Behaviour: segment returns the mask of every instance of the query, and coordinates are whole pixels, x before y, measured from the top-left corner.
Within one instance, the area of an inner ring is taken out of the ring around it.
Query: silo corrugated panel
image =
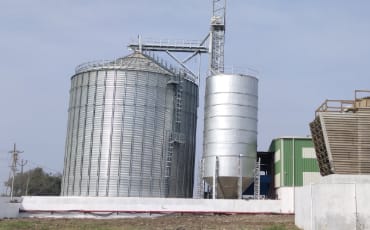
[[[62,196],[121,196],[144,197],[192,197],[195,148],[196,119],[198,98],[198,86],[186,75],[167,68],[152,58],[140,53],[135,53],[129,56],[110,62],[91,64],[79,67],[72,79],[70,96],[64,170],[62,184]]]
[[[258,99],[258,81],[255,77],[244,75],[233,75],[222,74],[208,77],[206,81],[205,115],[204,126],[204,153],[203,157],[204,171],[203,177],[211,186],[213,182],[212,178],[216,175],[217,193],[218,198],[237,198],[239,193],[251,184],[254,173],[256,159],[257,145],[257,121]],[[242,188],[238,186],[241,179],[242,181]]]

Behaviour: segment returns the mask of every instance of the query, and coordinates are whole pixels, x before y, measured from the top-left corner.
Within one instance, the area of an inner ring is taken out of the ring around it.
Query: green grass
[[[122,230],[120,229],[126,230],[130,230],[143,229],[139,227],[127,226],[119,226],[110,224],[109,221],[103,221],[96,223],[86,222],[83,220],[66,220],[68,219],[62,221],[58,220],[50,220],[46,223],[44,220],[36,219],[14,219],[10,220],[0,220],[0,230],[58,230],[62,229],[71,230]]]
[[[287,230],[287,228],[285,226],[281,225],[275,225],[262,229],[265,230]]]
[[[32,223],[28,221],[19,220],[17,221],[0,221],[0,230],[11,229],[16,229],[23,230],[34,229],[36,226]]]
[[[109,230],[139,230],[146,229],[151,230],[176,229],[180,230],[199,229],[243,229],[254,230],[258,229],[269,230],[298,230],[294,225],[294,220],[292,216],[282,215],[232,215],[228,216],[216,215],[170,215],[154,218],[142,218],[104,219],[75,219],[59,218],[41,219],[36,218],[12,219],[0,219],[0,230],[64,230]]]

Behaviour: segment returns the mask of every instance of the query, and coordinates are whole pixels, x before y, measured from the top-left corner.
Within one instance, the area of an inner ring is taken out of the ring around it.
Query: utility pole
[[[21,174],[23,174],[23,170],[24,166],[29,162],[26,160],[24,160],[22,159],[20,164],[19,164],[21,167]]]
[[[7,182],[9,182],[11,178],[12,174],[10,170]],[[6,186],[6,190],[5,194],[8,195],[8,192],[9,186]]]
[[[30,179],[30,175],[29,173],[27,177],[26,188],[25,195],[28,196],[28,191]]]
[[[12,154],[12,165],[10,166],[12,173],[12,177],[11,192],[11,196],[10,201],[13,201],[13,195],[14,183],[15,175],[17,170],[17,166],[18,158],[20,153],[23,153],[23,151],[20,151],[16,149],[16,143],[14,143],[14,145],[13,150],[12,150],[8,152]],[[23,166],[22,167],[23,169]]]
[[[24,176],[23,174],[24,170],[23,170],[25,165],[29,162],[27,160],[23,160],[23,158],[19,164],[20,168],[21,166],[21,177],[22,183],[21,188],[22,186],[21,194],[24,195],[25,195],[25,190],[27,190],[28,185],[26,185],[26,189],[24,185],[25,180],[24,182]],[[27,181],[26,183],[28,183],[28,178]]]

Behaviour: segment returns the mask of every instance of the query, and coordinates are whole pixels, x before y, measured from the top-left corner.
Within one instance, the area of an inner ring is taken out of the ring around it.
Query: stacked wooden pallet
[[[333,173],[340,174],[370,174],[370,110],[369,106],[364,108],[359,108],[345,112],[320,112],[315,119],[310,125],[311,130],[319,163],[321,174],[326,175]]]

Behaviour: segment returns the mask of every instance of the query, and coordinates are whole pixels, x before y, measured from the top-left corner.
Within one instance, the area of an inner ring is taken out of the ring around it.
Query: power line
[[[40,168],[49,169],[47,170],[55,172],[59,173],[61,171],[59,170],[53,169],[51,168],[40,164],[29,160],[24,158],[20,161],[23,162],[18,164],[22,167],[22,163],[23,165],[24,163],[24,162],[29,163],[37,167],[42,167]],[[1,163],[5,164],[9,164],[8,163],[3,161],[7,160],[10,160],[10,158],[5,156],[3,157],[0,156],[0,165]],[[10,151],[8,152],[10,153],[14,152],[12,151],[14,150]],[[24,152],[22,151],[23,152],[18,152],[20,153]],[[24,166],[25,166],[24,164],[23,167]],[[10,167],[12,167],[11,165]],[[18,159],[17,160],[18,162]]]

